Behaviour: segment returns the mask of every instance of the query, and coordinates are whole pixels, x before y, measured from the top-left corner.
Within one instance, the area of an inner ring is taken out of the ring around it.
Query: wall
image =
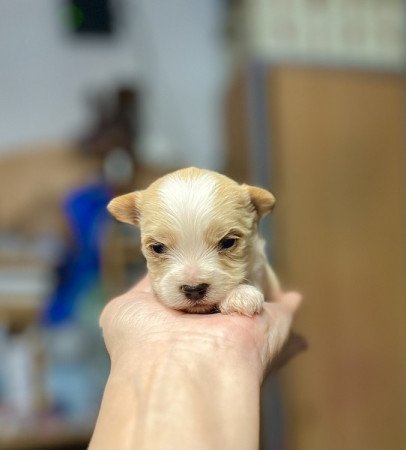
[[[14,147],[37,141],[69,138],[84,127],[89,117],[84,96],[103,87],[114,86],[117,81],[136,78],[137,68],[132,42],[124,32],[111,41],[100,39],[86,39],[76,40],[71,37],[64,26],[63,2],[52,0],[3,0],[1,6],[2,12],[0,16],[0,154]]]
[[[140,0],[134,3],[131,10],[137,56],[142,66],[141,70],[147,105],[144,118],[145,127],[141,144],[141,149],[146,160],[163,164],[188,165],[195,165],[218,169],[223,166],[223,90],[227,75],[227,66],[226,49],[223,42],[225,13],[222,2],[215,0]]]
[[[281,61],[301,61],[311,63],[357,65],[368,66],[399,70],[406,68],[406,8],[403,0],[286,0],[258,0],[254,2],[247,2],[246,24],[250,32],[248,36],[248,45],[255,54],[265,59]]]
[[[85,100],[86,96],[99,89],[112,87],[121,80],[139,82],[143,89],[142,133],[138,148],[139,156],[151,163],[165,165],[198,165],[218,169],[223,165],[222,108],[223,88],[227,71],[227,63],[222,42],[224,13],[223,4],[215,0],[147,0],[114,0],[123,13],[118,35],[112,41],[101,38],[73,39],[64,27],[63,1],[47,0],[3,0],[0,21],[0,153],[37,141],[69,139],[87,126],[90,116]]]

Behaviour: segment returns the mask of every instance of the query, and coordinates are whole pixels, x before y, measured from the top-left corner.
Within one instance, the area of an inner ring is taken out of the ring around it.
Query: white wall
[[[141,143],[141,150],[146,160],[163,164],[194,165],[216,169],[221,169],[223,162],[223,90],[227,73],[227,63],[226,50],[223,43],[224,23],[223,2],[216,0],[137,0],[132,10],[135,47],[141,66],[141,75],[146,96],[145,127]]]
[[[222,126],[222,95],[226,69],[226,61],[222,44],[223,22],[222,2],[215,0],[114,0],[123,7],[124,17],[123,30],[114,41],[97,38],[73,39],[64,27],[63,2],[59,0],[1,0],[0,27],[0,153],[31,142],[70,138],[84,128],[91,117],[83,97],[94,89],[111,86],[122,79],[140,82],[145,91],[144,99],[143,128],[139,151],[145,161],[166,165],[196,165],[220,169],[223,161]]]
[[[112,42],[98,38],[74,40],[64,25],[63,2],[54,0],[2,0],[0,19],[0,152],[4,152],[24,144],[39,141],[68,138],[76,135],[90,117],[84,97],[91,90],[101,87],[114,86],[117,81],[136,78],[137,68],[133,43],[124,33]]]

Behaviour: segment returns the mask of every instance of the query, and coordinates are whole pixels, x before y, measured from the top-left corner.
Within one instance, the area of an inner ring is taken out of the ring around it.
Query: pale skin
[[[292,292],[279,294],[273,303],[265,303],[262,312],[252,318],[240,315],[204,314],[189,314],[169,309],[158,302],[152,293],[148,278],[144,278],[137,286],[108,304],[102,314],[100,321],[107,349],[111,359],[111,370],[106,386],[97,422],[89,449],[94,450],[201,450],[253,450],[259,447],[259,396],[261,383],[268,372],[282,364],[305,347],[304,339],[290,333],[292,321],[301,301],[300,295]]]

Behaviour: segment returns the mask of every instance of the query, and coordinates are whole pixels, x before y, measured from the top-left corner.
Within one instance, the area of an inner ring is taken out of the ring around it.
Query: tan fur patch
[[[270,212],[273,208],[275,204],[276,200],[274,196],[268,191],[262,188],[254,186],[244,185],[249,193],[250,199],[255,208],[260,218]]]
[[[110,201],[107,207],[108,211],[118,220],[122,222],[127,223],[134,225],[138,225],[139,215],[139,195],[135,192],[127,194],[117,197]]]

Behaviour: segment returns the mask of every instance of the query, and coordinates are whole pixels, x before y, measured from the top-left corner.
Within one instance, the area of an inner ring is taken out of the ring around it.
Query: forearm
[[[107,449],[128,450],[191,449],[252,450],[258,448],[259,414],[259,391],[260,379],[254,355],[251,362],[249,352],[245,355],[241,355],[229,349],[221,348],[213,342],[208,342],[191,352],[191,346],[174,345],[162,352],[160,359],[139,365],[137,361],[122,361],[112,364],[112,371],[108,381],[98,421],[90,449],[95,450]],[[148,353],[139,361],[148,361]]]

